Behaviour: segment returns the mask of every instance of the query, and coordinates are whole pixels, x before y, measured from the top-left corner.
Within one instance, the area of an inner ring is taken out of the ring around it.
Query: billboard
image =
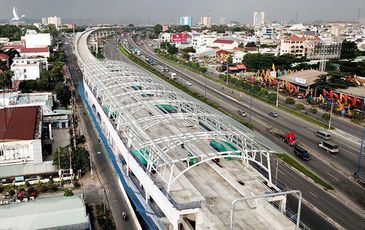
[[[188,39],[188,34],[186,33],[173,33],[171,36],[171,42],[176,43],[186,43]]]

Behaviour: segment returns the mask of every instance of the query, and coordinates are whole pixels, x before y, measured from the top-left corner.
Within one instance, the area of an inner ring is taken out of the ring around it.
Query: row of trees
[[[304,58],[300,59],[291,54],[286,54],[278,56],[274,56],[273,54],[247,53],[244,57],[243,63],[247,66],[250,71],[255,71],[263,69],[269,69],[273,66],[271,65],[275,63],[276,69],[291,69],[293,63],[303,63],[308,60]]]

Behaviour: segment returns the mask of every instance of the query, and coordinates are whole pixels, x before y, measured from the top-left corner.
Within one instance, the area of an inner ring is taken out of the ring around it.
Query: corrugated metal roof
[[[37,229],[56,228],[64,226],[83,225],[87,226],[88,218],[83,200],[78,196],[65,197],[63,196],[55,196],[57,197],[37,198],[33,201],[9,204],[0,206],[0,229]]]

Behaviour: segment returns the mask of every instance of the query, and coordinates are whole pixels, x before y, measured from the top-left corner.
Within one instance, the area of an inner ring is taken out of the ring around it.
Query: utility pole
[[[331,128],[332,115],[333,105],[333,99],[331,99],[330,115],[328,126],[329,131]]]
[[[252,115],[252,106],[253,102],[252,93],[252,87],[250,87],[250,110],[249,123],[251,123]]]
[[[276,160],[276,166],[275,179],[275,186],[277,183],[278,169],[278,164],[279,162],[280,161]]]
[[[277,93],[276,102],[276,107],[278,107],[279,103],[279,81],[277,76],[277,86],[276,95]]]

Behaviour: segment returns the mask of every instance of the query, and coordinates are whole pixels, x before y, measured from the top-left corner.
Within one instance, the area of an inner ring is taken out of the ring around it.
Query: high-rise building
[[[221,17],[220,19],[220,23],[221,25],[225,25],[226,23],[226,17]]]
[[[48,25],[48,18],[42,18],[42,24],[44,25]]]
[[[253,26],[263,26],[265,23],[265,13],[263,12],[259,12],[255,11],[253,17]]]
[[[53,24],[57,27],[61,26],[61,18],[56,16],[52,16],[54,17],[48,17],[48,24]]]
[[[54,24],[56,27],[57,28],[62,25],[61,20],[61,18],[56,16],[52,16],[54,17],[42,18],[42,24],[45,25]]]
[[[210,28],[211,26],[211,17],[209,16],[203,16],[205,17],[201,17],[200,24],[201,25],[206,26],[204,27]]]
[[[184,16],[180,17],[180,25],[188,25],[191,29],[192,25],[192,17],[190,16]]]

